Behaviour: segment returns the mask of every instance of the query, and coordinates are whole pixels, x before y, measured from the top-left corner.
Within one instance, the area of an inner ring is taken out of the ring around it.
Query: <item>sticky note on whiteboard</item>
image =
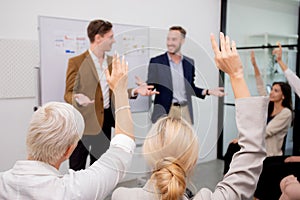
[[[75,51],[71,50],[65,50],[65,53],[75,53]]]

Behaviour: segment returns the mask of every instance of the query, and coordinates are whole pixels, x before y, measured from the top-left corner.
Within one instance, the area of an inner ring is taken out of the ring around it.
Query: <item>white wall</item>
[[[213,65],[213,60],[207,56],[212,55],[212,51],[210,47],[209,35],[212,31],[215,35],[219,31],[220,1],[216,0],[208,0],[168,1],[154,0],[150,1],[140,0],[112,0],[108,1],[92,0],[88,1],[54,0],[50,1],[30,0],[25,1],[13,0],[2,0],[0,10],[0,38],[5,39],[21,39],[38,40],[37,19],[38,15],[61,17],[79,19],[91,19],[100,18],[108,20],[114,23],[118,23],[149,26],[165,29],[172,25],[181,25],[187,29],[189,38],[199,44],[195,47],[197,51],[205,52],[207,50],[205,58],[196,58],[197,68],[197,73],[202,75],[197,78],[197,85],[204,87],[216,87],[218,83],[218,72]],[[0,99],[0,121],[1,125],[0,142],[0,171],[6,170],[12,167],[16,160],[26,158],[25,145],[26,130],[32,113],[32,109],[36,103],[34,98],[29,99],[10,99],[6,100]],[[217,98],[210,97],[204,101],[196,99],[193,104],[201,111],[195,111],[195,126],[199,132],[200,140],[206,142],[201,142],[202,146],[201,151],[201,161],[216,159],[217,124]],[[192,53],[190,49],[185,49],[186,52]],[[134,119],[140,119],[137,113]],[[0,66],[1,69],[6,66]],[[201,79],[205,76],[205,80]]]

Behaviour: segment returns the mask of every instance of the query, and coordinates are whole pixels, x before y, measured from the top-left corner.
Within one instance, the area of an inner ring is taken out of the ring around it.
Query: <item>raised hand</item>
[[[278,41],[277,44],[279,47],[279,48],[274,49],[272,52],[273,55],[276,55],[276,60],[280,67],[281,67],[282,71],[286,71],[288,68],[288,67],[282,60],[282,47],[280,43]]]
[[[128,79],[128,65],[126,61],[125,63],[125,59],[124,55],[121,61],[119,57],[116,53],[113,57],[112,66],[112,70],[111,74],[110,74],[108,69],[105,70],[105,74],[107,79],[108,84],[110,88],[114,93],[118,91],[118,92],[122,92],[127,91]]]
[[[260,72],[258,66],[256,62],[254,51],[251,51],[250,58],[251,56],[251,62],[254,68],[255,74],[255,76],[260,76]]]
[[[250,93],[246,83],[244,79],[242,62],[241,61],[239,55],[237,51],[235,42],[233,40],[230,45],[230,39],[228,36],[224,37],[224,35],[221,31],[220,36],[220,44],[221,48],[220,50],[213,34],[211,34],[211,42],[212,46],[215,56],[215,62],[218,68],[229,75],[235,98],[240,98],[249,97]]]
[[[278,62],[282,60],[282,48],[280,42],[277,42],[277,45],[280,46],[272,51],[272,55],[275,55],[276,57],[276,61]]]
[[[236,44],[233,40],[230,46],[230,40],[229,35],[225,37],[223,33],[221,31],[220,36],[221,51],[219,48],[213,34],[211,34],[211,39],[212,47],[214,51],[215,55],[215,61],[218,68],[229,75],[231,79],[232,78],[239,78],[243,77],[243,70],[242,63],[240,59],[239,55],[236,49]]]

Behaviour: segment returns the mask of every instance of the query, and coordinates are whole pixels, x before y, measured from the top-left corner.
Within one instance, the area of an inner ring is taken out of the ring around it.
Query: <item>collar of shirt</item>
[[[173,62],[174,64],[174,62],[168,52],[167,54],[169,62]],[[180,60],[182,63],[183,58],[184,58],[182,54],[180,54],[181,58]]]
[[[58,176],[62,177],[63,175],[54,167],[46,163],[40,161],[30,160],[19,160],[21,161],[17,161],[12,169],[12,173],[14,174],[23,175],[49,175]]]
[[[103,61],[102,66],[100,66],[99,60],[97,56],[93,53],[91,49],[87,50],[89,51],[89,55],[90,54],[93,61],[96,67],[98,67],[96,66],[100,67],[101,70],[103,70],[107,68],[107,56],[105,53]]]

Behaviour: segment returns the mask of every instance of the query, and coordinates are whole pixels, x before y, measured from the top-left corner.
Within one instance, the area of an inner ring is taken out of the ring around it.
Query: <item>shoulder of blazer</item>
[[[185,56],[183,56],[183,61],[185,61],[191,65],[194,66],[194,60],[192,58]]]
[[[81,54],[74,57],[70,58],[70,62],[71,61],[75,63],[81,63],[88,57],[90,57],[89,51],[87,49],[85,52]]]
[[[276,115],[276,116],[281,117],[291,117],[292,116],[292,112],[288,107],[287,109],[286,107],[282,109],[281,112]]]
[[[166,63],[168,63],[168,59],[167,52],[166,53],[159,55],[150,59],[152,60],[149,62],[154,63],[163,63],[161,62]]]

